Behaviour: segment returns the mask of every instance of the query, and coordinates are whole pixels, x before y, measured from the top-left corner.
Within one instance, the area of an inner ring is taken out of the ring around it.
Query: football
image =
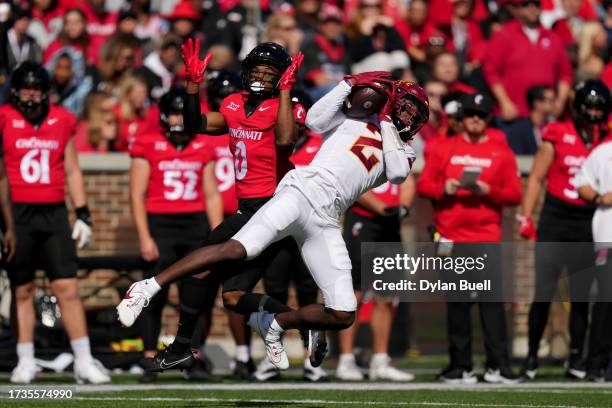
[[[383,92],[370,87],[357,87],[352,90],[347,99],[346,108],[346,116],[352,118],[364,118],[378,112],[384,105],[386,103],[387,97]]]

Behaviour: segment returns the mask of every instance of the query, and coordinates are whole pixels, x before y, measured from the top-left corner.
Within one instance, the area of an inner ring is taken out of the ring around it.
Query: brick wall
[[[86,250],[80,251],[80,255],[96,255],[137,254],[139,250],[137,235],[132,222],[129,207],[129,157],[117,154],[107,155],[81,155],[80,160],[85,176],[88,199],[94,221],[94,232],[92,246]],[[117,275],[111,271],[96,271],[80,281],[81,295],[86,295],[96,288],[103,288],[98,295],[86,301],[87,307],[98,307],[115,305],[119,299],[118,291],[108,282]],[[407,242],[414,241],[424,242],[428,240],[426,228],[431,221],[432,212],[430,203],[426,200],[417,199],[411,216],[401,233]],[[528,304],[517,304],[509,305],[513,317],[512,326],[515,354],[525,353]],[[520,246],[515,255],[516,262],[514,266],[521,277],[517,290],[528,293],[532,290],[533,274],[533,252],[528,250],[526,246]],[[218,297],[211,336],[222,338],[229,335],[226,316],[221,307],[222,302]],[[517,240],[513,209],[506,209],[504,216],[504,240],[508,241]],[[174,334],[178,316],[174,308],[167,307],[164,312],[164,325],[163,332]],[[554,332],[564,336],[566,311],[561,306],[553,319]],[[519,165],[523,172],[527,172],[531,164],[529,159],[519,158]],[[178,302],[176,290],[172,288],[170,298],[171,302]],[[140,279],[140,273],[134,273],[134,279]],[[554,354],[564,353],[557,349]],[[127,282],[123,281],[122,286],[127,286]],[[416,162],[422,164],[422,159]]]

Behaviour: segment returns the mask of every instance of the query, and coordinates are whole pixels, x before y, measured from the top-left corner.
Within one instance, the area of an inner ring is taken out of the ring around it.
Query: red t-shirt
[[[587,203],[579,197],[574,181],[582,165],[591,151],[597,144],[596,142],[587,147],[577,132],[572,122],[569,121],[565,122],[556,122],[548,124],[543,130],[542,135],[542,140],[547,141],[553,144],[555,153],[554,159],[547,173],[547,191],[550,195],[569,203],[580,206],[587,206]]]
[[[72,137],[75,130],[76,120],[73,114],[59,106],[51,106],[48,115],[39,127],[35,128],[15,109],[9,105],[0,106],[0,130],[6,168],[13,202],[30,203],[54,203],[63,202],[65,198],[64,181],[64,155],[66,146]]]
[[[150,174],[146,197],[146,208],[148,213],[187,213],[204,211],[203,172],[206,164],[213,159],[212,151],[208,144],[208,137],[201,135],[195,136],[186,148],[180,152],[162,135],[157,133],[143,135],[135,140],[130,151],[131,157],[146,159],[150,166]]]
[[[219,111],[224,117],[227,126],[229,130],[229,146],[234,158],[236,186],[236,197],[240,199],[245,198],[256,198],[272,196],[281,177],[276,169],[287,167],[278,162],[275,137],[275,129],[279,104],[278,98],[271,98],[263,101],[250,116],[247,116],[244,107],[248,94],[242,93],[234,93],[225,98],[221,104]]]
[[[443,237],[458,242],[499,242],[501,238],[501,211],[503,206],[519,205],[521,197],[521,180],[514,155],[507,145],[491,138],[482,143],[474,144],[465,140],[462,135],[441,140],[429,147],[425,165],[418,179],[417,190],[419,194],[435,201],[435,209],[434,220],[436,229]],[[481,167],[481,172],[478,180],[487,183],[490,187],[490,193],[485,196],[477,196],[465,189],[461,189],[453,196],[444,195],[444,182],[450,178],[460,180],[465,167]]]
[[[207,142],[212,150],[215,163],[215,176],[217,180],[217,187],[222,197],[224,214],[227,215],[233,214],[237,211],[238,205],[235,192],[234,158],[229,148],[229,138],[226,134],[222,136],[207,136]]]
[[[149,107],[144,117],[138,117],[131,119],[126,119],[122,117],[120,106],[118,104],[113,110],[118,120],[118,137],[114,144],[114,150],[119,151],[128,151],[130,146],[139,135],[159,132],[159,117],[160,113],[156,104]]]

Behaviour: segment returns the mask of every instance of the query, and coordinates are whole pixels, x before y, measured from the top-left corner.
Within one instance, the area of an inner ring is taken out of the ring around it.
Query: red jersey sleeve
[[[513,153],[508,147],[503,150],[503,163],[501,167],[503,173],[499,175],[500,184],[495,184],[490,186],[489,199],[495,204],[501,206],[515,206],[520,204],[522,189],[520,174],[517,166],[515,157]]]
[[[545,141],[552,143],[553,145],[557,143],[559,140],[560,135],[561,137],[562,131],[561,133],[557,123],[553,123],[546,125],[542,132],[542,140]]]
[[[139,137],[135,139],[131,146],[129,151],[130,157],[135,158],[141,158],[146,159],[146,146],[145,146],[147,138],[143,136],[144,137]]]

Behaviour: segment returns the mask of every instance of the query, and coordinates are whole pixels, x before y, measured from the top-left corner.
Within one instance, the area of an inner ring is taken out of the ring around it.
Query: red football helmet
[[[392,119],[403,140],[408,140],[412,138],[429,119],[429,102],[425,92],[417,83],[399,80],[394,82],[394,88],[391,95],[393,107]]]

